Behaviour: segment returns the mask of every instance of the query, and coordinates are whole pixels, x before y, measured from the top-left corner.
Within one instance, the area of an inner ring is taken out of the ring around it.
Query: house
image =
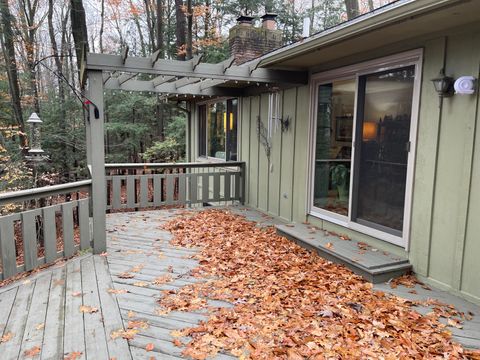
[[[308,84],[285,87],[263,87],[255,93],[205,100],[190,98],[190,110],[188,161],[244,161],[246,165],[245,203],[266,213],[299,224],[303,222],[366,243],[378,251],[378,257],[384,251],[408,260],[417,276],[424,281],[480,304],[480,131],[478,82],[480,58],[480,0],[400,0],[380,9],[266,54],[245,64],[260,69],[308,71]],[[238,27],[247,34],[240,47],[245,50],[249,46],[248,19],[241,18]],[[453,80],[459,79],[466,91],[452,90]],[[435,86],[442,85],[438,78],[446,81],[444,92],[439,95]],[[275,34],[270,34],[269,43],[275,42]],[[267,18],[267,28],[271,28],[271,18]]]

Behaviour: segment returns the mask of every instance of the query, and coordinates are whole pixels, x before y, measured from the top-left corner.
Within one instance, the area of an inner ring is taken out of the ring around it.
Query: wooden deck
[[[173,312],[166,315],[156,314],[156,300],[160,294],[159,290],[176,288],[199,280],[189,276],[189,271],[198,265],[195,261],[188,258],[197,250],[172,247],[169,243],[171,235],[158,228],[160,224],[176,214],[176,210],[112,214],[107,216],[108,256],[84,255],[0,289],[0,334],[3,340],[0,345],[1,360],[20,359],[62,359],[70,354],[73,359],[118,359],[180,359],[182,349],[173,344],[170,332],[197,323],[207,316],[202,312],[190,313]],[[456,339],[471,347],[480,347],[480,308],[453,296],[435,290],[420,292],[414,296],[444,299],[463,311],[472,311],[475,315],[474,320],[465,324],[463,329],[455,329]],[[118,330],[126,329],[132,319],[148,323],[148,327],[140,329],[133,339],[128,341],[121,338],[112,339],[111,334]],[[260,223],[268,225],[277,222],[257,212],[240,207],[233,209]],[[175,280],[165,285],[157,286],[152,283],[155,278],[170,274]],[[400,287],[394,290],[400,295],[412,296],[407,290]],[[83,305],[87,311],[93,307],[99,311],[81,313],[79,308]],[[231,355],[219,354],[216,359],[234,359]],[[133,274],[134,278],[121,278],[124,271]],[[153,351],[146,351],[147,344],[153,344]],[[213,302],[218,306],[230,306],[226,303]],[[388,286],[376,285],[387,291],[391,291]],[[28,358],[28,353],[37,355]]]

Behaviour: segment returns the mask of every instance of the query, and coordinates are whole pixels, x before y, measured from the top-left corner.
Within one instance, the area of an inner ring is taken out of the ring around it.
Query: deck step
[[[341,264],[347,267],[357,274],[363,277],[368,281],[374,284],[384,282],[412,271],[412,267],[407,258],[376,249],[358,241],[351,239],[344,239],[311,226],[303,224],[282,224],[276,225],[277,233],[288,238],[304,248],[315,251],[322,257],[332,262]]]

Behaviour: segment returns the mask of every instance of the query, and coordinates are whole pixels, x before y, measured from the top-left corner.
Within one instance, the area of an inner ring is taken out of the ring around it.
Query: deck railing
[[[0,194],[0,209],[7,207],[12,208],[7,215],[0,216],[0,254],[1,262],[0,279],[5,279],[23,271],[29,271],[46,264],[52,263],[59,258],[72,256],[79,250],[90,248],[92,240],[89,221],[89,198],[92,180],[85,180],[71,183],[18,191]]]
[[[237,201],[243,204],[245,191],[245,162],[224,162],[222,163],[184,163],[106,164],[107,198],[107,210],[156,208],[163,206],[180,206],[209,203],[220,204],[229,204]]]

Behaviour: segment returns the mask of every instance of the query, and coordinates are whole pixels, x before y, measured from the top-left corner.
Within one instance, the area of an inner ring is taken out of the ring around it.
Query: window
[[[416,126],[416,110],[418,94],[418,70],[421,53],[415,52],[410,58],[392,63],[379,62],[378,71],[371,63],[332,72],[314,83],[314,105],[312,163],[311,213],[335,222],[400,245],[405,245],[408,232],[410,197],[413,162],[411,150],[414,145]]]
[[[237,117],[238,99],[230,99],[199,106],[199,155],[230,161],[237,161]]]

